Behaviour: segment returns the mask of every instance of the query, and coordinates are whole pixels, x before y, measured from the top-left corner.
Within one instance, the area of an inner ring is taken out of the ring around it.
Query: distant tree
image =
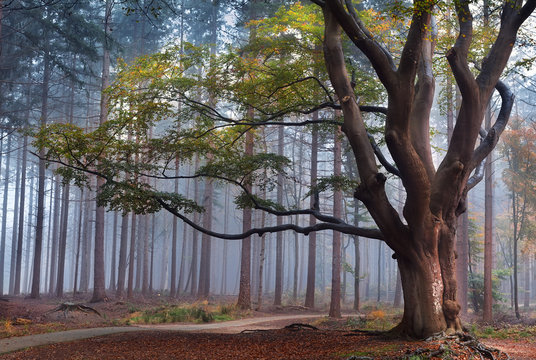
[[[508,168],[504,170],[503,176],[503,180],[510,192],[512,215],[511,213],[512,227],[513,253],[513,275],[514,309],[517,318],[522,317],[519,310],[518,287],[518,255],[521,242],[526,239],[532,228],[531,224],[536,208],[536,198],[534,192],[534,188],[536,188],[536,129],[533,124],[529,125],[525,124],[522,119],[516,118],[512,123],[510,128],[506,133],[504,137],[504,145],[502,149],[503,153],[506,157],[508,164]]]

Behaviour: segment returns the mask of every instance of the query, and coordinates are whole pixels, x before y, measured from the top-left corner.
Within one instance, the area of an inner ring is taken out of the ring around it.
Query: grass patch
[[[175,306],[162,306],[155,308],[132,313],[127,323],[134,323],[151,324],[168,323],[183,322],[204,323],[228,321],[236,318],[240,315],[235,306],[229,305],[209,305],[206,301],[201,303],[191,305]]]
[[[476,325],[472,325],[471,332],[476,336],[480,338],[512,339],[519,340],[523,338],[534,337],[536,336],[536,326],[532,326],[514,325],[502,327],[498,328],[490,326],[481,327]]]

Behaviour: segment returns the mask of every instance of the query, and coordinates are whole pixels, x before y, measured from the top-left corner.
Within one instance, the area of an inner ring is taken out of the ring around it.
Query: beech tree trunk
[[[459,1],[455,9],[459,25],[456,42],[446,55],[461,94],[461,105],[448,150],[437,169],[434,164],[429,138],[430,116],[435,90],[435,82],[432,67],[435,37],[431,32],[432,2],[417,0],[414,5],[420,11],[414,11],[403,50],[396,62],[389,52],[377,43],[352,7],[351,2],[336,0],[323,2],[314,0],[322,7],[325,21],[324,44],[324,57],[331,84],[334,88],[343,113],[343,130],[353,151],[360,176],[360,183],[354,194],[366,207],[377,225],[382,239],[394,252],[394,257],[398,260],[405,302],[403,319],[396,330],[411,337],[422,338],[437,333],[451,333],[462,331],[456,292],[455,253],[455,235],[458,216],[466,211],[466,194],[479,180],[478,167],[495,146],[508,121],[513,104],[513,96],[507,86],[499,80],[510,56],[518,29],[536,8],[536,3],[530,1],[514,6],[505,1],[502,9],[500,30],[481,67],[480,73],[475,77],[471,71],[468,61],[473,32],[471,9],[468,0]],[[367,57],[388,94],[388,106],[385,110],[385,141],[396,167],[391,166],[371,144],[362,116],[365,107],[360,106],[347,72],[341,37],[342,28],[357,48]],[[406,223],[402,222],[397,211],[389,201],[385,191],[386,176],[378,171],[376,157],[388,171],[400,177],[405,188],[407,196],[403,212]],[[481,123],[490,98],[495,88],[501,97],[501,109],[494,124],[481,143],[477,145],[477,140],[481,132]]]

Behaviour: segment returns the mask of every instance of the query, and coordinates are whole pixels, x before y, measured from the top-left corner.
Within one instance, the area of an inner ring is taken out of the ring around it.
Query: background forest
[[[364,228],[373,227],[373,219],[353,195],[358,175],[352,152],[337,123],[341,112],[328,104],[335,102],[322,58],[323,17],[318,5],[291,1],[185,0],[62,1],[0,0],[0,294],[65,297],[82,292],[94,301],[156,295],[190,300],[234,296],[241,307],[258,309],[265,305],[301,305],[323,309],[340,302],[343,309],[359,310],[363,303],[400,307],[403,301],[400,277],[392,249],[375,239],[332,231],[309,231],[316,221],[311,211],[321,210],[329,223],[331,216]],[[516,96],[510,122],[494,152],[477,174],[484,179],[469,192],[467,210],[460,218],[456,233],[458,293],[462,314],[483,314],[486,296],[492,296],[494,312],[530,317],[536,294],[536,144],[534,60],[534,18],[520,33],[511,61],[502,79]],[[448,5],[439,8],[436,21],[444,25],[437,35],[434,63],[437,89],[431,119],[430,135],[435,163],[445,155],[460,99],[444,55],[453,43],[456,21]],[[374,33],[395,56],[399,56],[408,20],[407,3],[374,0],[361,2],[356,6]],[[364,56],[355,50],[347,52],[346,65],[362,104],[384,106],[388,97]],[[481,56],[494,38],[499,16],[490,4],[474,10],[479,22],[474,35],[474,58]],[[365,119],[373,146],[392,162],[381,136],[385,115],[371,109]],[[386,191],[391,202],[402,208],[406,194],[398,177],[387,174]],[[496,95],[489,105],[488,124],[498,115],[500,103]],[[127,174],[121,180],[106,183],[97,175]],[[492,288],[484,284],[484,266],[492,270]],[[331,290],[335,275],[340,277],[340,292]],[[278,118],[285,118],[286,126],[277,126]],[[239,118],[254,120],[236,126]],[[250,238],[236,235],[250,231]]]

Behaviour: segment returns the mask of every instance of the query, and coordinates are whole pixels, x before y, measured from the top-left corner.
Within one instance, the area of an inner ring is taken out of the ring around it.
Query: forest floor
[[[37,345],[29,341],[36,336],[51,336],[51,342],[59,342],[0,355],[0,359],[237,359],[369,359],[488,359],[486,350],[478,352],[475,345],[452,340],[416,341],[393,339],[386,336],[352,331],[354,329],[388,329],[394,320],[391,315],[378,310],[363,314],[350,314],[339,320],[331,320],[324,317],[325,312],[312,312],[298,306],[280,307],[269,307],[263,312],[253,311],[239,315],[237,320],[214,323],[186,324],[134,324],[129,322],[133,315],[155,307],[170,306],[167,299],[152,297],[148,299],[137,299],[133,302],[111,301],[90,305],[103,316],[90,312],[71,311],[66,314],[61,311],[52,311],[62,302],[56,299],[35,300],[11,297],[8,302],[0,302],[0,354],[6,341],[21,341],[29,346]],[[493,359],[508,359],[498,351],[508,353],[511,359],[523,360],[536,359],[536,334],[533,326],[525,325],[510,325],[503,323],[479,328],[482,344],[500,350],[493,353]],[[88,332],[68,339],[69,329],[87,329],[73,332]],[[68,300],[74,303],[83,303],[87,296]],[[285,327],[297,323],[311,324],[314,328],[301,326]]]

